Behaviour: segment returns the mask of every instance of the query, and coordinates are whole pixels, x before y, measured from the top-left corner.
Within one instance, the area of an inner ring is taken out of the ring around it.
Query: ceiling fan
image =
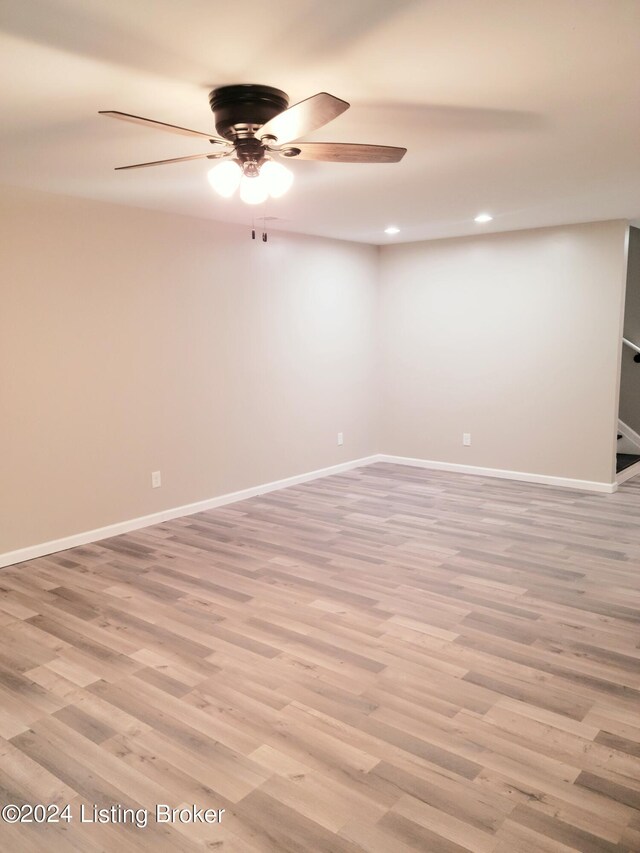
[[[320,128],[349,108],[349,103],[327,93],[319,93],[290,107],[287,94],[277,88],[254,84],[220,86],[210,92],[209,100],[218,136],[116,111],[99,111],[103,115],[179,134],[206,138],[217,149],[213,152],[142,163],[116,168],[123,170],[201,159],[222,160],[208,175],[210,183],[220,195],[231,197],[239,186],[241,199],[250,204],[262,203],[268,196],[277,197],[285,193],[293,181],[293,174],[280,163],[278,158],[351,163],[387,163],[400,161],[406,152],[405,148],[388,146],[347,143],[297,142],[300,137]]]

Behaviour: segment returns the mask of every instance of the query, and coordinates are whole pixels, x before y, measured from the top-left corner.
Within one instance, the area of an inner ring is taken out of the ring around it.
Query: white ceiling
[[[308,139],[404,145],[409,151],[399,165],[357,165],[293,162],[296,180],[288,196],[268,203],[265,215],[277,217],[270,227],[375,243],[477,233],[474,214],[487,209],[496,219],[482,230],[503,230],[589,220],[640,217],[640,0],[282,0],[230,2],[187,0],[2,0],[0,7],[0,68],[4,82],[0,96],[0,182],[219,220],[249,224],[253,210],[236,199],[224,201],[212,193],[205,178],[210,162],[196,161],[129,172],[113,172],[113,166],[207,151],[206,143],[99,117],[96,111],[113,109],[213,132],[207,92],[216,85],[240,82],[265,83],[288,91],[291,103],[325,90],[352,103],[351,109]],[[389,223],[402,228],[394,239],[382,233]]]

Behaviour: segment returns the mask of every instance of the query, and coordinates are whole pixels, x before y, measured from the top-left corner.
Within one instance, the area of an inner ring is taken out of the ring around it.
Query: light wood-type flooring
[[[0,825],[0,849],[19,851],[161,851],[407,853],[523,853],[640,851],[640,477],[624,484],[615,495],[603,495],[380,463],[0,570],[0,802],[71,804],[71,825]],[[150,825],[78,824],[81,803],[151,808],[157,803],[226,809],[220,825]]]

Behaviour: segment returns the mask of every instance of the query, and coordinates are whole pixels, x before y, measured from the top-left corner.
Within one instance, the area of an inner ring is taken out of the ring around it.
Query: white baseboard
[[[626,424],[620,420],[618,420],[618,432],[620,433],[640,449],[640,434],[639,434]]]
[[[169,509],[84,532],[5,553],[0,555],[0,568],[30,560],[43,556],[101,540],[177,518],[240,501],[279,489],[350,470],[378,461],[378,457],[374,455],[294,476],[182,506]]]
[[[506,479],[602,493],[614,493],[617,489],[618,483],[633,476],[640,464],[632,466],[619,477],[618,482],[607,483],[512,471],[382,454],[377,454],[253,487],[151,514],[5,553],[0,555],[0,568],[140,529],[179,517],[186,516],[243,500],[283,488],[339,473],[377,462],[394,463],[429,469]]]
[[[610,483],[567,478],[538,474],[489,468],[421,459],[379,454],[376,461],[401,464],[422,468],[520,481],[593,492],[606,493],[614,493],[617,489],[618,482]]]

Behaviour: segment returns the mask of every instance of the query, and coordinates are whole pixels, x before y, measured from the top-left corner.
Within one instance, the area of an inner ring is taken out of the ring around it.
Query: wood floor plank
[[[52,828],[0,823],[0,849],[70,851],[216,850],[220,853],[409,853],[638,853],[640,839],[640,477],[629,480],[612,496],[379,463],[0,570],[0,796],[4,802],[44,802],[153,808],[156,802],[225,809],[221,825],[79,825]]]

